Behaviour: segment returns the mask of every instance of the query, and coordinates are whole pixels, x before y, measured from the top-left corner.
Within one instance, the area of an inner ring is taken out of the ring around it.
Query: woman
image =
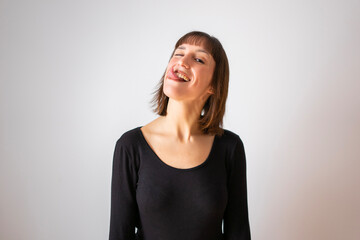
[[[243,142],[237,134],[221,127],[224,114],[229,82],[229,69],[227,57],[220,42],[214,37],[202,32],[195,31],[186,34],[178,40],[153,101],[158,118],[144,126],[137,127],[124,133],[116,143],[113,160],[110,229],[109,240],[116,240],[230,240],[251,240],[248,216],[246,172],[246,160]],[[224,223],[222,232],[222,220]]]

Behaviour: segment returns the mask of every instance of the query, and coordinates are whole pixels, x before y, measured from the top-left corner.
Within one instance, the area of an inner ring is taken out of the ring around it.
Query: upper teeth
[[[178,77],[182,78],[186,81],[187,81],[191,80],[187,77],[179,73],[176,73]]]

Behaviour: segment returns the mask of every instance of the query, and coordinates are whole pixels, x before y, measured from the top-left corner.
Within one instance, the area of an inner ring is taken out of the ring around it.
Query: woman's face
[[[210,85],[215,67],[215,62],[211,54],[204,49],[203,46],[199,46],[187,44],[182,44],[175,50],[173,55],[168,64],[164,79],[164,93],[170,98],[178,100],[206,100],[211,94]]]

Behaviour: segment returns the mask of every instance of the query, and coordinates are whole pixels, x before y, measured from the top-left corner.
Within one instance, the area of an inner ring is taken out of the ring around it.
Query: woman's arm
[[[129,154],[123,142],[121,137],[116,143],[113,159],[111,194],[111,206],[109,240],[135,240],[135,229],[138,218],[138,210],[136,200],[136,194],[137,172],[135,164],[134,157]]]
[[[243,142],[238,135],[236,138],[236,144],[234,149],[230,157],[230,169],[228,185],[228,201],[224,216],[224,240],[251,240],[249,221],[248,215],[247,192],[246,167],[246,159],[244,147]]]

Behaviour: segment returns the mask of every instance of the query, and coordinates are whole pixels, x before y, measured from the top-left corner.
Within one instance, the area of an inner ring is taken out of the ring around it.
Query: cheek
[[[172,64],[177,61],[176,57],[172,57],[169,61],[169,63],[167,64]]]
[[[165,76],[167,74],[172,64],[171,63],[170,61],[166,67]]]
[[[202,69],[200,73],[199,71],[199,76],[201,76],[204,80],[207,84],[208,83],[211,81],[213,74],[213,69],[211,68],[205,68],[207,69]]]
[[[167,70],[172,66],[173,66],[176,60],[173,58],[171,59],[170,60],[167,65]]]
[[[209,78],[210,80],[208,81],[211,81],[214,75],[214,67],[211,67],[209,70],[208,75],[209,73]]]

